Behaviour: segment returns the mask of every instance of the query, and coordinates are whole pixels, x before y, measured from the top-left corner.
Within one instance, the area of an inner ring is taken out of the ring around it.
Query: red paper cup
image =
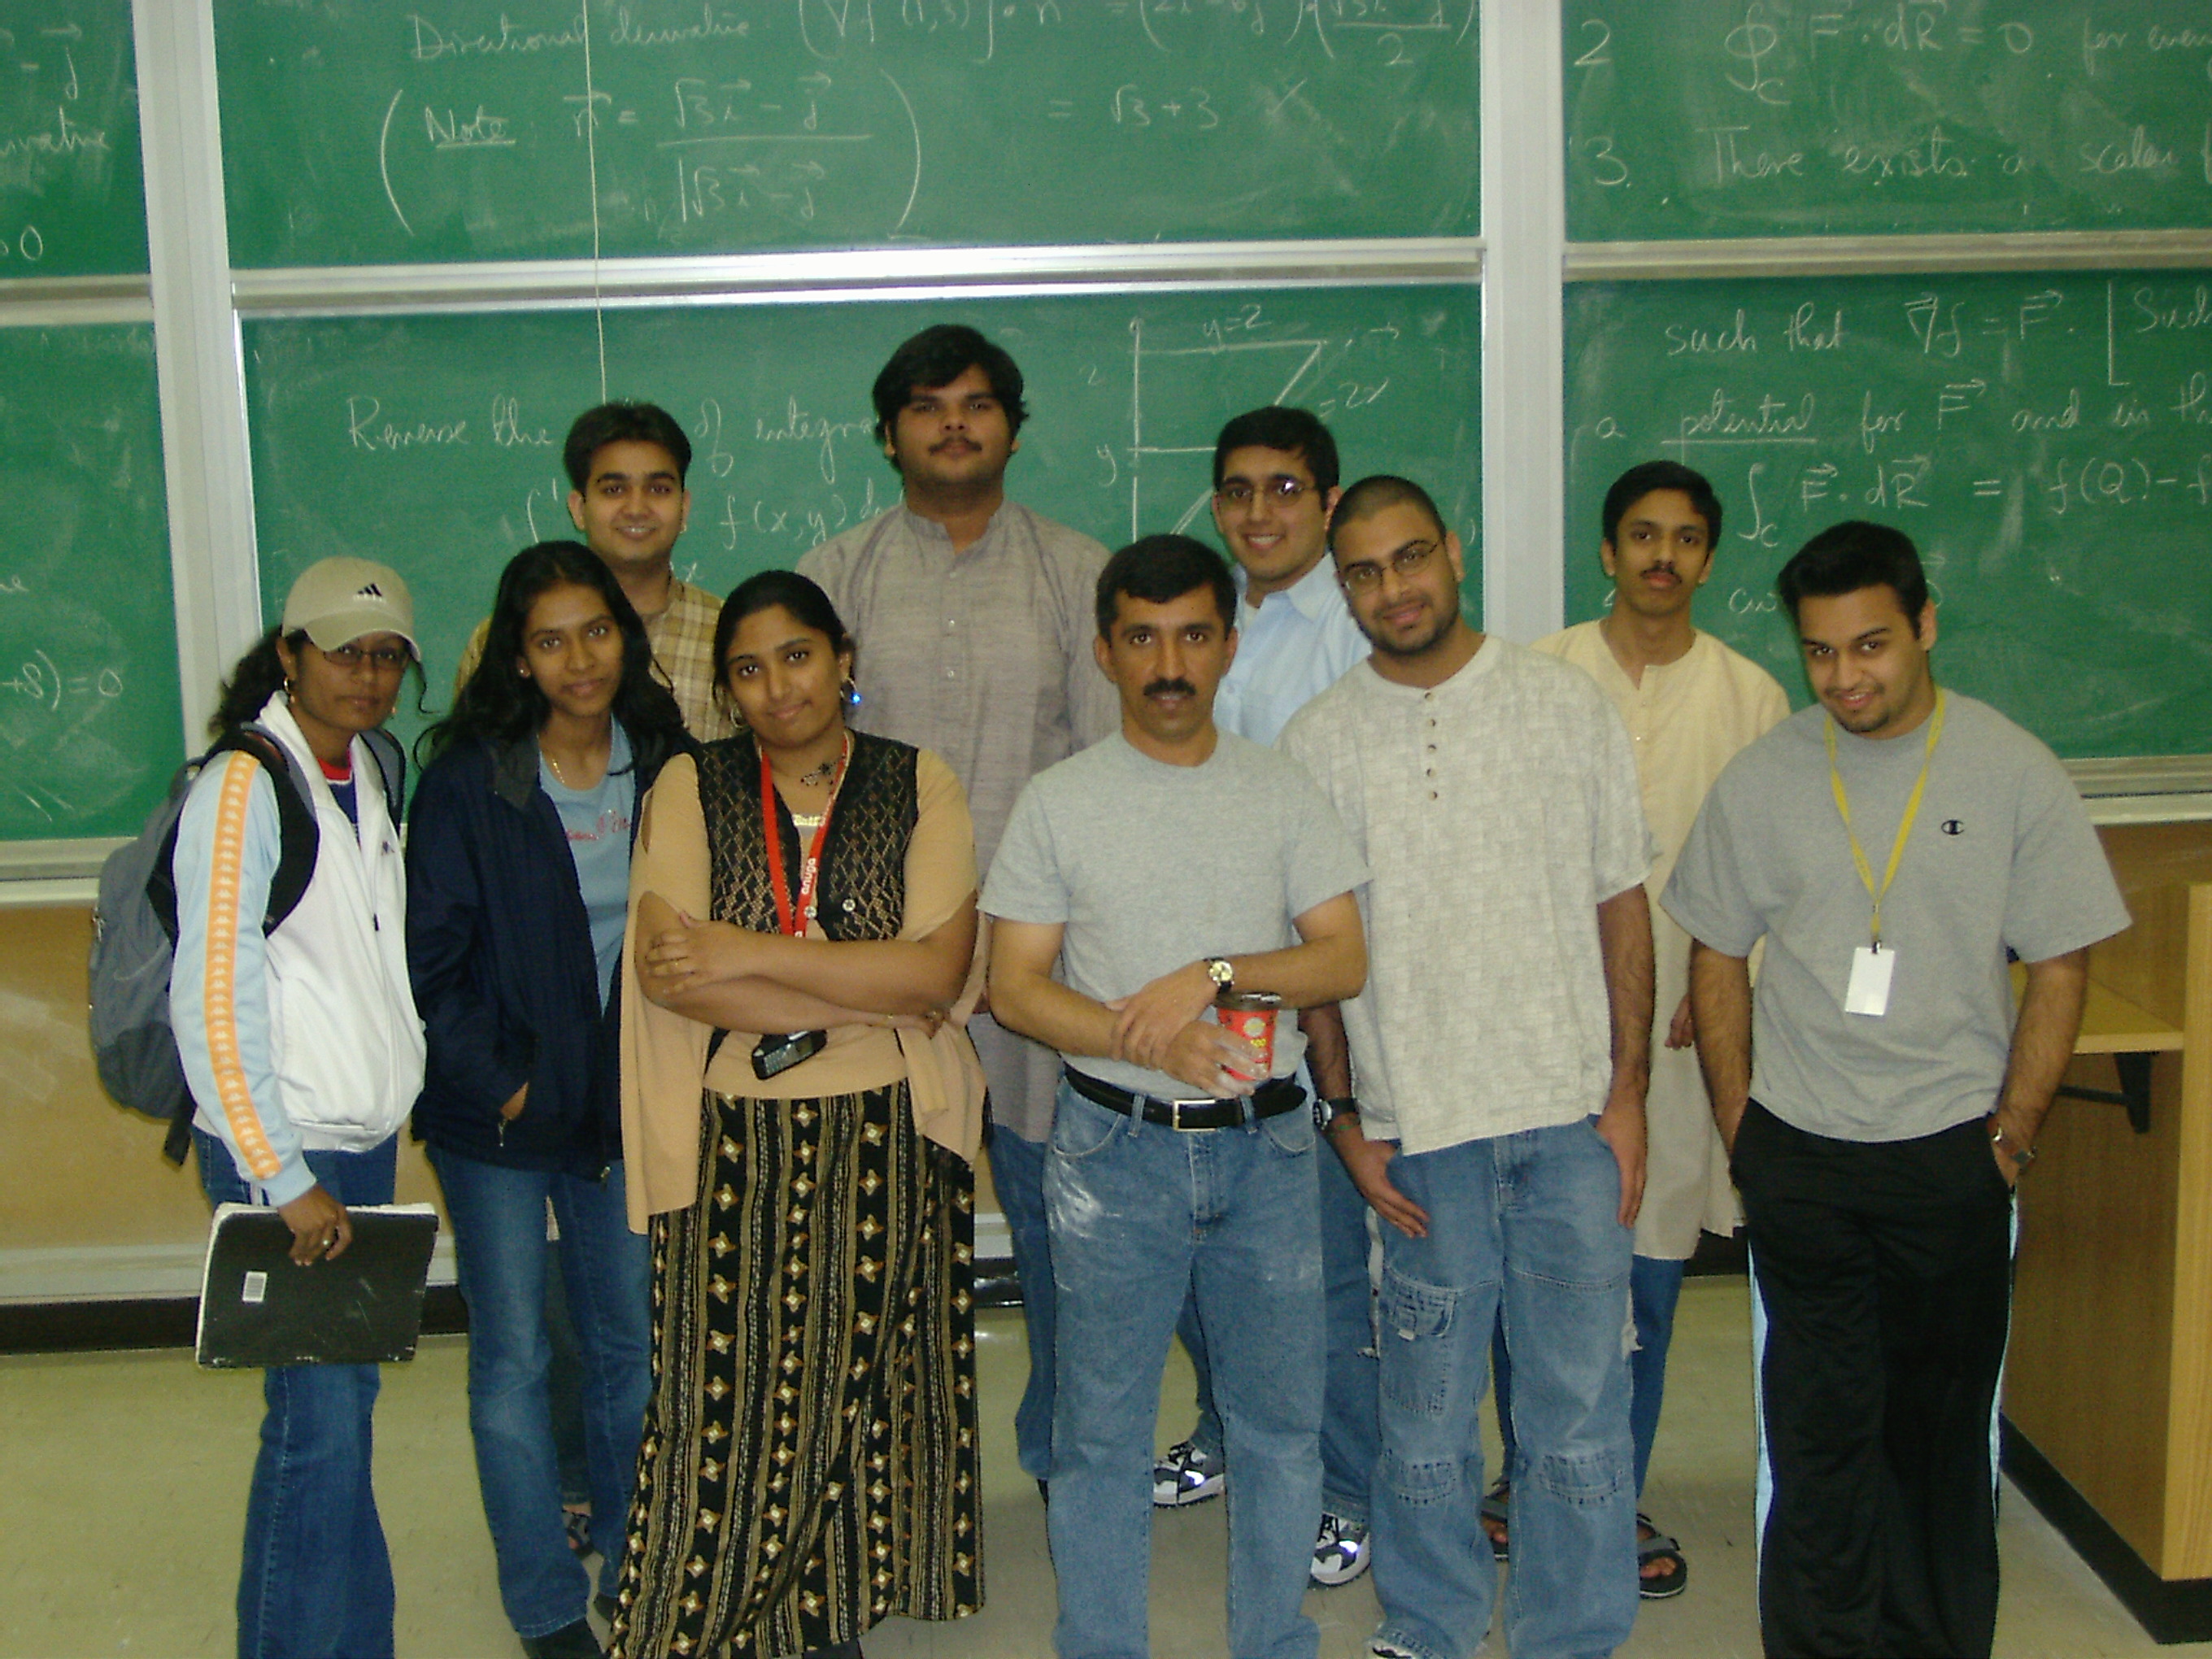
[[[1216,1018],[1226,1031],[1245,1042],[1254,1050],[1255,1070],[1231,1067],[1231,1074],[1249,1081],[1265,1081],[1273,1075],[1273,1040],[1281,1000],[1277,994],[1224,992],[1215,999]]]

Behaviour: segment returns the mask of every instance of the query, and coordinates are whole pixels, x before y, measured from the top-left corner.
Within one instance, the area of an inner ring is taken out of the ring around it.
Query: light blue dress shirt
[[[1325,555],[1311,571],[1289,587],[1267,595],[1256,611],[1243,600],[1248,580],[1241,567],[1232,572],[1239,596],[1237,623],[1241,635],[1236,661],[1218,689],[1213,714],[1217,726],[1270,747],[1297,710],[1370,653],[1371,647],[1352,618],[1336,580],[1332,560]]]

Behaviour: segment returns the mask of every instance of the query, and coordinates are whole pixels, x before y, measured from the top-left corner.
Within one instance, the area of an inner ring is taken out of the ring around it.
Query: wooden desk
[[[2039,1138],[2038,1163],[2021,1182],[2016,1291],[2002,1408],[2013,1431],[2007,1465],[2160,1640],[2212,1638],[2212,825],[2112,826],[2102,832],[2135,921],[2130,930],[2092,951],[2092,988],[2069,1085],[2117,1094],[2119,1055],[2139,1054],[2148,1114],[2141,1132],[2112,1104],[2064,1097],[2056,1103]]]

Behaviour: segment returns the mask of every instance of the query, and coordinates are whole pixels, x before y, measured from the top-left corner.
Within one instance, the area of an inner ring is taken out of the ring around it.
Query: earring
[[[861,696],[854,678],[849,673],[843,678],[841,688],[841,697],[848,708],[857,708],[861,701]]]

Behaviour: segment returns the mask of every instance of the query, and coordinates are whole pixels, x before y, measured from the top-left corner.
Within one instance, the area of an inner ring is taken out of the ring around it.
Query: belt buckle
[[[1175,1099],[1165,1103],[1170,1108],[1170,1127],[1177,1133],[1198,1133],[1211,1126],[1186,1126],[1182,1120],[1185,1107],[1195,1109],[1213,1105],[1213,1101],[1188,1101]]]

